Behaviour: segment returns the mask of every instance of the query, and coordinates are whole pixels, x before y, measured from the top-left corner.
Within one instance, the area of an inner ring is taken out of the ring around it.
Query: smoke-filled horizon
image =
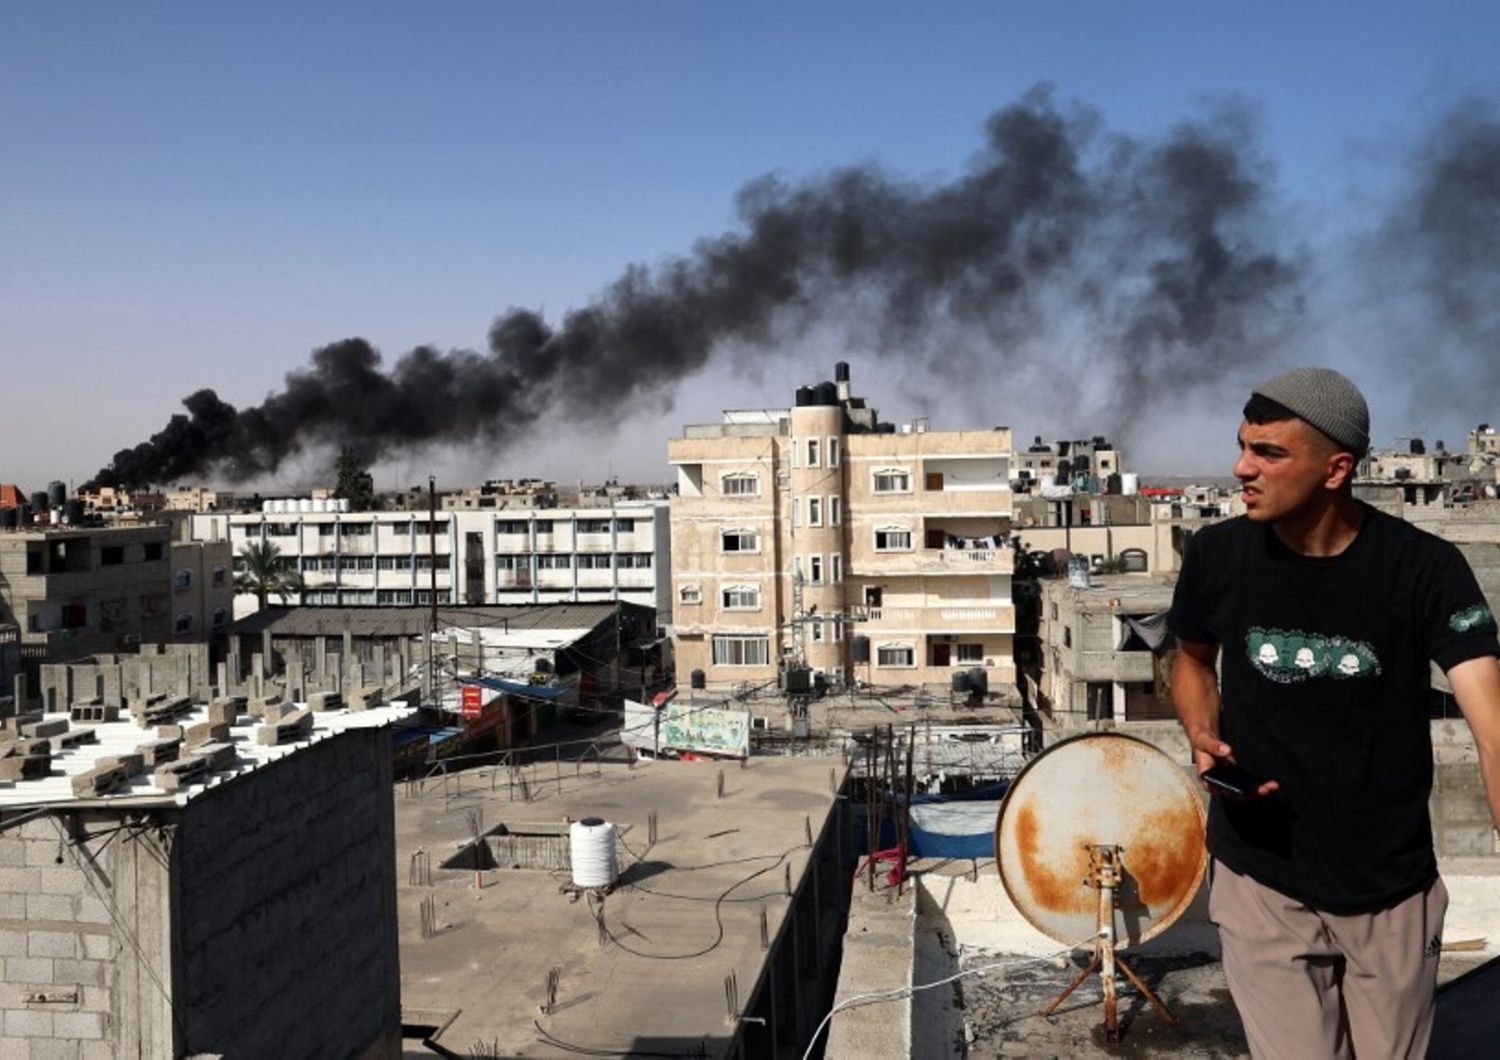
[[[1289,355],[1306,332],[1315,251],[1288,237],[1286,213],[1249,104],[1230,100],[1153,138],[1116,132],[1090,107],[1061,105],[1040,87],[987,119],[982,143],[964,174],[944,183],[906,180],[866,163],[791,184],[771,176],[749,183],[737,195],[738,226],[654,267],[633,266],[594,299],[551,323],[528,309],[509,309],[492,323],[485,352],[418,347],[390,363],[363,337],[324,345],[261,404],[238,409],[203,388],[150,440],[116,454],[95,483],[139,487],[213,474],[233,482],[264,475],[311,448],[348,445],[371,463],[413,446],[481,443],[502,452],[536,422],[557,413],[603,425],[671,396],[680,381],[728,357],[746,358],[815,327],[840,330],[859,350],[907,368],[926,365],[1021,404],[1016,381],[1048,380],[1050,392],[1085,394],[1102,428],[1126,437],[1138,418],[1250,375]],[[1500,380],[1490,355],[1500,330],[1495,297],[1500,281],[1500,122],[1485,104],[1469,103],[1446,114],[1415,154],[1406,197],[1371,231],[1370,284],[1399,273],[1420,295],[1405,339],[1375,352],[1391,362],[1422,340],[1451,362],[1481,362],[1488,395]]]

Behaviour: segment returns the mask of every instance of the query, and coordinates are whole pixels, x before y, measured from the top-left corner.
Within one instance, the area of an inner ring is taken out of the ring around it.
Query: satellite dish
[[[996,834],[996,861],[1006,893],[1022,916],[1041,932],[1066,945],[1093,938],[1095,959],[1053,1005],[1052,1009],[1097,966],[1105,983],[1105,1030],[1112,1041],[1117,1033],[1113,976],[1116,962],[1170,1022],[1172,1017],[1115,952],[1158,936],[1184,914],[1198,890],[1207,866],[1204,804],[1190,775],[1164,752],[1143,740],[1113,732],[1096,732],[1061,740],[1027,764],[1010,786],[1000,808]]]

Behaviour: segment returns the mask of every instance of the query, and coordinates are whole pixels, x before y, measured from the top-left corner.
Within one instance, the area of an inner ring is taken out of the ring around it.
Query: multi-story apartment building
[[[172,639],[181,642],[213,641],[227,634],[232,617],[233,599],[233,558],[228,541],[173,541],[170,548]]]
[[[588,602],[622,600],[655,609],[663,616],[669,611],[670,543],[666,503],[623,504],[608,508],[438,512],[434,520],[426,511],[343,512],[303,510],[299,502],[268,502],[260,513],[193,515],[190,534],[195,540],[226,540],[237,558],[249,542],[271,542],[296,565],[305,582],[302,604],[339,606],[428,604],[435,587],[439,604]],[[238,617],[255,610],[256,598],[241,593],[234,602]]]
[[[1012,555],[1004,540],[1011,524],[1011,430],[930,431],[921,423],[897,430],[851,394],[847,364],[838,364],[835,382],[800,388],[793,408],[726,412],[722,423],[689,426],[668,447],[679,490],[671,508],[674,639],[679,675],[701,670],[707,683],[722,684],[771,680],[785,661],[810,666],[834,679],[885,685],[948,682],[956,668],[987,667],[993,683],[1012,683],[1015,618],[1011,592]]]
[[[170,529],[165,525],[133,527],[27,528],[0,531],[0,625],[13,624],[19,632],[23,672],[33,681],[40,663],[68,661],[99,653],[133,650],[137,644],[172,640],[172,596],[170,582]]]

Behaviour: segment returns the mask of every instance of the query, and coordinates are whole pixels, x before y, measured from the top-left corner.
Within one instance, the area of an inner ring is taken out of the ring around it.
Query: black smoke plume
[[[358,337],[323,347],[262,404],[239,410],[203,389],[152,440],[118,453],[97,481],[136,487],[213,471],[234,481],[267,473],[311,445],[351,446],[367,461],[415,444],[483,443],[501,449],[549,410],[609,421],[665,394],[728,346],[750,351],[814,325],[846,322],[876,354],[963,368],[979,381],[1003,380],[1053,334],[1083,334],[1094,357],[1091,371],[1112,380],[1114,409],[1139,409],[1162,379],[1184,387],[1214,381],[1282,332],[1299,307],[1300,265],[1272,243],[1268,170],[1246,108],[1232,102],[1153,141],[1112,133],[1085,107],[1062,107],[1041,87],[988,118],[983,145],[962,177],[934,185],[898,179],[873,164],[846,168],[798,184],[767,177],[747,185],[736,197],[740,226],[655,267],[633,266],[591,303],[566,314],[555,327],[527,309],[513,309],[493,322],[486,353],[416,348],[385,369],[375,348]]]

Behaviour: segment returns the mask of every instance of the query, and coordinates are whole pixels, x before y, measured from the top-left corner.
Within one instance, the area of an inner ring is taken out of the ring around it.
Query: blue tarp
[[[990,858],[994,856],[996,826],[1000,802],[1008,786],[1006,781],[960,793],[933,795],[916,795],[911,798],[910,857]],[[888,817],[882,825],[881,846],[888,848],[896,844],[895,824]]]

